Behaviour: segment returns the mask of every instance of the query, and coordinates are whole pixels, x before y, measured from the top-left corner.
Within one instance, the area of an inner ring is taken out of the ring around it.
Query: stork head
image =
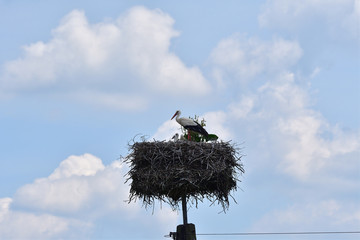
[[[179,117],[181,113],[181,111],[179,110],[177,110],[171,119],[171,120],[176,116],[178,115]]]

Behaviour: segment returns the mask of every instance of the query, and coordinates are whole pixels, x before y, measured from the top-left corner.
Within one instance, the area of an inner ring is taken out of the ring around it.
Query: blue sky
[[[233,193],[237,203],[231,202],[228,213],[219,213],[222,208],[205,201],[196,208],[189,208],[189,221],[195,223],[197,233],[319,231],[358,231],[360,226],[360,23],[360,0],[250,1],[46,1],[0,0],[0,239],[160,239],[182,222],[181,212],[174,212],[165,204],[157,204],[154,212],[144,209],[140,202],[127,204],[129,188],[123,176],[128,170],[120,158],[128,153],[127,145],[138,133],[159,140],[169,140],[180,126],[169,118],[180,108],[184,116],[199,115],[207,120],[207,131],[215,133],[223,140],[241,144],[246,174],[241,177],[240,190]],[[306,239],[336,239],[340,236],[306,236]],[[222,236],[198,236],[198,239],[224,239]],[[357,235],[342,235],[340,239],[356,239]],[[267,236],[253,236],[252,239],[271,239]],[[304,236],[291,236],[291,239],[304,239]],[[227,239],[241,239],[230,235]],[[272,239],[290,239],[277,236]]]

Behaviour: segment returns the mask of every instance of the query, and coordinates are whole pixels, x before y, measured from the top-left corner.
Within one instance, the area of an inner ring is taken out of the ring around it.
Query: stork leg
[[[188,140],[191,141],[191,133],[189,129],[188,132]]]

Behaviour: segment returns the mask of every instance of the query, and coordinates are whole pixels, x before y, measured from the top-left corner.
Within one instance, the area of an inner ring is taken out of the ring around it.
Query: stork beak
[[[171,119],[172,120],[178,113],[178,112],[177,110]]]

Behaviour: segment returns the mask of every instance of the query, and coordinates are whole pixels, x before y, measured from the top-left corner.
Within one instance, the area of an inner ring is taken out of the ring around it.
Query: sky
[[[205,119],[208,132],[217,134],[221,141],[230,141],[240,146],[245,172],[239,179],[238,190],[233,192],[228,211],[223,213],[221,206],[205,201],[188,209],[188,221],[194,223],[198,234],[219,233],[330,231],[360,231],[360,0],[317,0],[289,1],[283,0],[227,1],[176,1],[158,0],[152,1],[78,0],[50,1],[0,0],[0,239],[161,239],[182,222],[181,211],[174,211],[165,203],[157,202],[154,209],[145,209],[140,201],[128,203],[129,183],[125,183],[128,167],[122,160],[129,153],[128,143],[144,135],[150,140],[170,140],[173,135],[181,132],[180,127],[171,117],[179,109],[185,117],[199,116]],[[339,235],[243,236],[218,236],[198,235],[197,240],[238,239],[311,239],[358,239],[358,234]]]

